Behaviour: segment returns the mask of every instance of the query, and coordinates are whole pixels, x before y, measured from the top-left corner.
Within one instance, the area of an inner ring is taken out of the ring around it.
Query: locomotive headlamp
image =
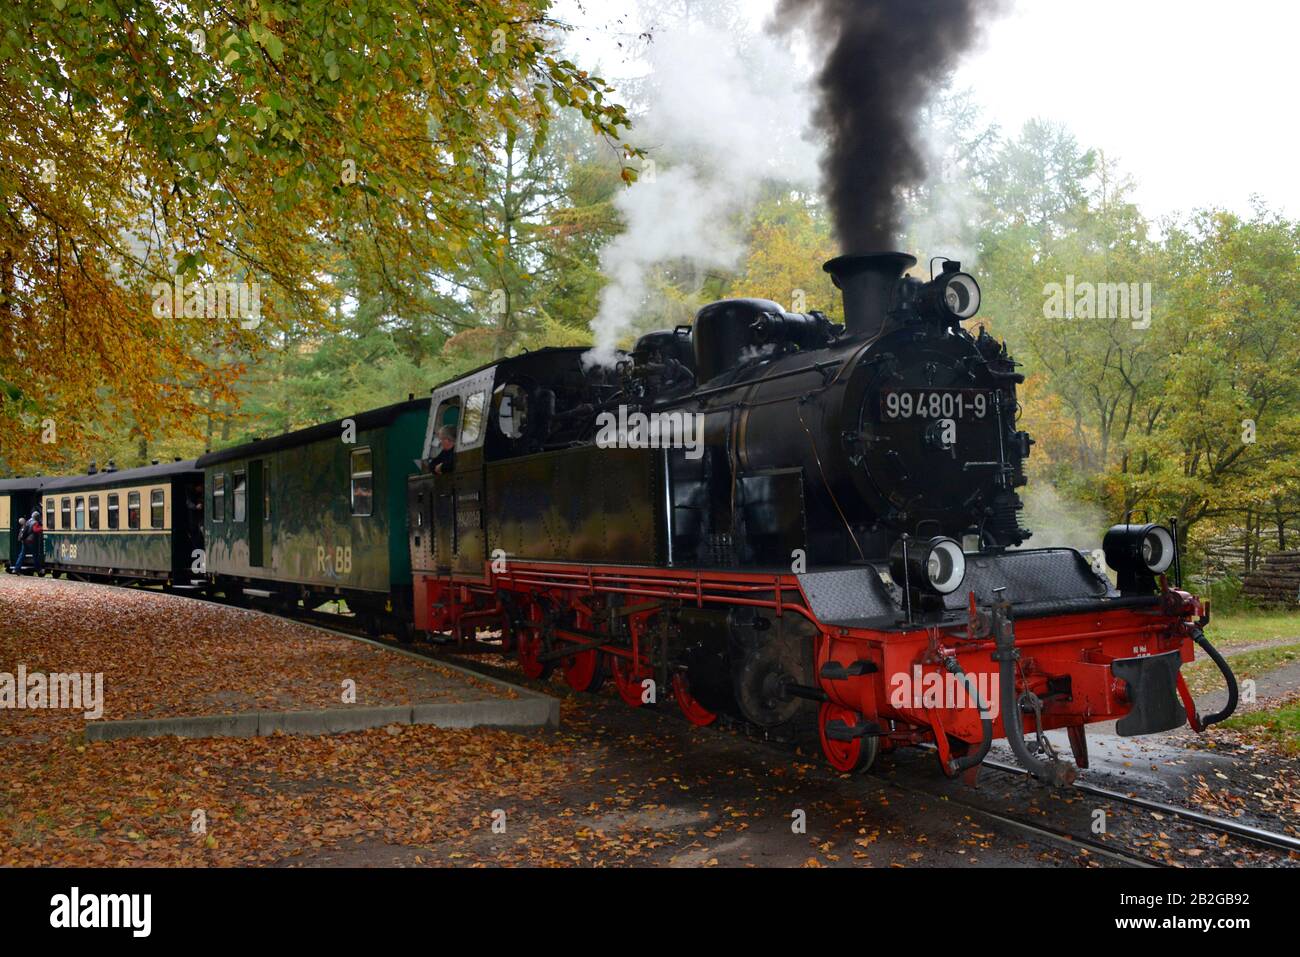
[[[1124,524],[1111,527],[1103,539],[1103,549],[1107,564],[1118,573],[1120,591],[1139,589],[1149,591],[1155,587],[1155,576],[1168,570],[1175,558],[1175,543],[1169,530],[1157,524]]]
[[[960,271],[960,263],[949,261],[944,263],[942,274],[922,287],[918,299],[918,308],[924,315],[937,319],[960,322],[971,318],[977,313],[981,303],[981,293],[977,282],[972,275]]]
[[[898,541],[891,552],[891,576],[899,586],[939,595],[948,595],[960,587],[965,577],[966,563],[961,544],[952,538],[935,537],[928,539],[911,539]]]
[[[973,277],[965,273],[954,273],[947,279],[943,294],[945,304],[954,317],[964,320],[973,317],[979,309],[981,298],[978,284]]]

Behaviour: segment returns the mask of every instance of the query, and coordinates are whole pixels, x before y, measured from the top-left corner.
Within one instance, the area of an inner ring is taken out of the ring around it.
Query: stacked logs
[[[1213,581],[1228,576],[1241,577],[1246,567],[1246,552],[1242,529],[1234,529],[1220,533],[1204,543],[1205,556],[1203,573],[1206,581]]]
[[[1246,575],[1243,580],[1243,594],[1260,605],[1295,605],[1300,603],[1300,550],[1278,552],[1268,556],[1254,571]]]

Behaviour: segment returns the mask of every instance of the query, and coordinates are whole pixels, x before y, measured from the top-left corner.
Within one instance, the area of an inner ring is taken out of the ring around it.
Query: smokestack
[[[1006,6],[1003,0],[779,0],[774,22],[777,29],[789,29],[810,22],[825,58],[818,79],[820,102],[814,121],[827,140],[823,161],[826,194],[842,249],[886,248],[900,241],[903,190],[924,181],[927,173],[924,147],[915,126],[918,106],[941,89],[965,51],[974,45],[984,21]]]
[[[899,251],[870,254],[847,254],[827,261],[823,268],[842,292],[846,336],[868,339],[876,337],[884,328],[898,281],[906,270],[916,264],[916,257]]]

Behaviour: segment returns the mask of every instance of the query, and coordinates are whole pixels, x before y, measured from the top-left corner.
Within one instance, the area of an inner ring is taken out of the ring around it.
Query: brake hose
[[[950,775],[955,776],[982,763],[990,750],[993,738],[993,721],[987,704],[981,699],[977,686],[962,669],[955,655],[950,655],[943,658],[943,663],[946,669],[961,680],[972,696],[981,719],[982,737],[979,747],[973,752],[961,757],[949,760],[947,770]]]
[[[1238,683],[1228,663],[1204,635],[1200,628],[1193,626],[1191,630],[1194,642],[1203,649],[1217,667],[1225,679],[1228,697],[1224,708],[1213,714],[1205,716],[1196,715],[1197,726],[1195,730],[1202,731],[1209,726],[1224,720],[1235,712],[1239,697]]]

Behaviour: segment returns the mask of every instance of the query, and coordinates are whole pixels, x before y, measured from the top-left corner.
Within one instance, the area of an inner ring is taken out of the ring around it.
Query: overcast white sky
[[[1296,77],[1300,53],[1300,1],[1281,0],[1012,0],[1011,12],[989,23],[983,48],[972,53],[956,75],[956,86],[971,88],[991,119],[1012,133],[1033,116],[1066,122],[1084,145],[1104,148],[1137,182],[1137,200],[1149,218],[1215,204],[1246,213],[1253,192],[1292,218],[1300,218],[1300,165]],[[629,28],[618,20],[636,9],[635,0],[585,0],[559,0],[555,13],[580,27],[571,40],[573,57],[585,66],[599,60],[607,76],[639,72],[621,56],[615,41]],[[741,0],[756,25],[765,21],[774,0]]]

